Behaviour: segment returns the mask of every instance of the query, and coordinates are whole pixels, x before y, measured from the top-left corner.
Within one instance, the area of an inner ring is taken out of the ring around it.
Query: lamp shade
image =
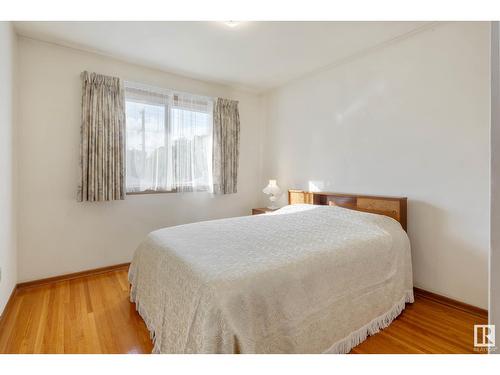
[[[275,195],[279,195],[281,192],[281,190],[277,184],[276,180],[269,180],[269,184],[263,189],[263,192],[266,194]]]

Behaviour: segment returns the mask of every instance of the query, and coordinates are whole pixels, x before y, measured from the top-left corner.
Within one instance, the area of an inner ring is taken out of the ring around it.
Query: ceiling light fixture
[[[224,21],[224,24],[229,27],[232,28],[234,28],[239,25],[240,22],[236,21]]]

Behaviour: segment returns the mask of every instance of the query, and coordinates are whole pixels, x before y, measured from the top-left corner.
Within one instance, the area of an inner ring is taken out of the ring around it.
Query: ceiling
[[[241,22],[229,26],[224,22],[170,22],[15,22],[16,31],[22,35],[63,45],[105,54],[124,60],[150,67],[203,80],[225,84],[258,92],[263,92],[350,57],[378,45],[428,26],[427,22]]]

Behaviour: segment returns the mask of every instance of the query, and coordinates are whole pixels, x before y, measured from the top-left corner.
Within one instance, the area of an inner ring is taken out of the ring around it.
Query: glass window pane
[[[163,92],[148,91],[143,88],[138,89],[126,88],[126,183],[128,192],[139,192],[148,190],[159,191],[211,191],[212,183],[212,124],[211,102],[201,98],[188,95],[167,94]]]
[[[177,188],[183,190],[209,190],[211,182],[212,128],[210,122],[211,116],[207,113],[180,108],[172,108],[171,113],[172,122],[171,127],[173,167],[173,172]]]
[[[166,183],[166,156],[165,152],[166,138],[165,107],[160,105],[154,105],[126,100],[127,152],[127,175],[126,182],[128,191],[157,190],[160,185]]]

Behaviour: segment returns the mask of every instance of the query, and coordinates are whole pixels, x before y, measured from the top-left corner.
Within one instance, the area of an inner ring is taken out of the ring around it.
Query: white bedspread
[[[131,297],[152,335],[155,353],[345,353],[371,334],[388,325],[402,310],[407,302],[413,302],[411,261],[409,239],[398,222],[388,217],[328,206],[292,205],[269,214],[209,221],[167,228],[152,232],[138,248],[130,268]]]

